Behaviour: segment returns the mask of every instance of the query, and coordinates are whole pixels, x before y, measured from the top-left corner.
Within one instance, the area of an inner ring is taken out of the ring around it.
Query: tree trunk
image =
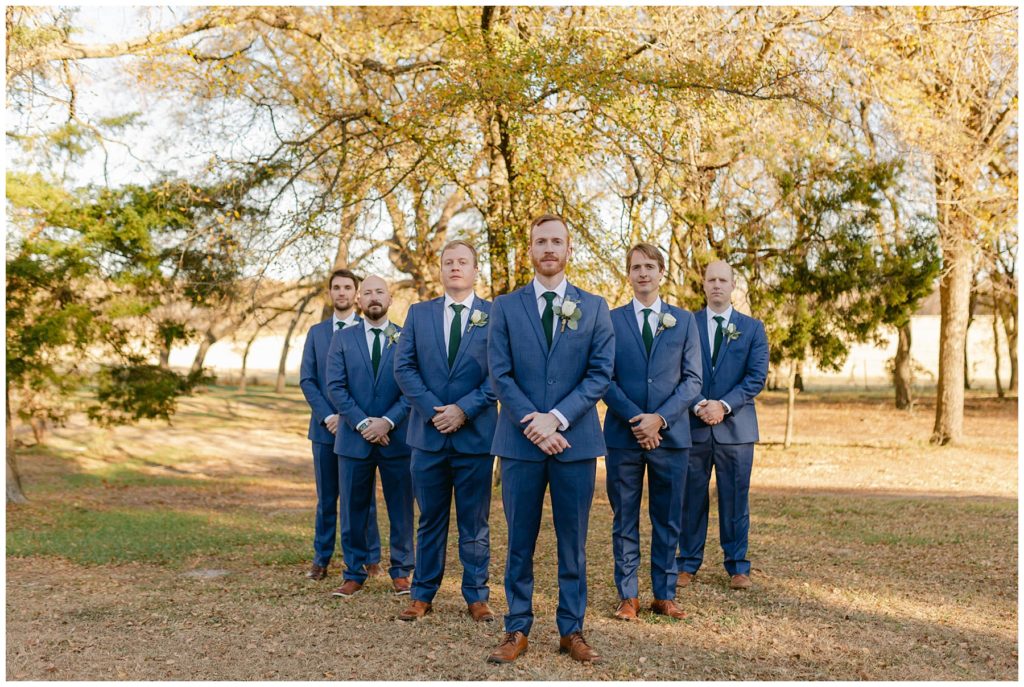
[[[993,280],[992,285],[992,319],[993,341],[994,365],[994,373],[995,383],[998,399],[1005,399],[1005,391],[1000,377],[1001,359],[999,341],[999,309],[997,303],[997,295],[995,285]]]
[[[969,363],[969,348],[967,341],[969,334],[969,330],[974,320],[978,294],[976,288],[977,278],[977,274],[975,270],[971,269],[971,278],[969,290],[968,315],[966,325],[964,329],[964,388],[967,390],[971,389],[971,371]]]
[[[783,448],[787,449],[791,446],[794,432],[796,388],[797,365],[796,361],[791,361],[788,388],[786,425]]]
[[[191,369],[193,373],[199,372],[202,368],[204,364],[205,358],[210,348],[217,340],[217,336],[209,329],[200,343],[192,364]]]
[[[944,241],[943,258],[945,268],[940,280],[940,341],[939,372],[935,421],[931,442],[935,444],[944,445],[960,441],[963,434],[963,420],[965,377],[965,348],[970,295],[972,264],[972,248],[965,238],[951,238]]]
[[[159,353],[159,367],[163,369],[169,369],[170,344],[165,343],[161,345]]]
[[[24,504],[28,501],[23,491],[19,472],[17,468],[15,446],[15,438],[10,401],[9,388],[6,388],[6,460],[7,464],[6,473],[6,485],[7,503]]]
[[[911,409],[913,404],[913,396],[912,385],[913,377],[911,347],[911,324],[909,319],[904,325],[898,328],[898,344],[894,364],[895,405],[899,409]]]
[[[290,323],[283,342],[282,351],[280,358],[275,389],[275,393],[283,393],[285,389],[286,367],[286,362],[292,336],[295,329],[305,312],[305,308],[309,303],[320,291],[318,288],[309,292],[298,305],[297,311]]]
[[[241,394],[246,392],[247,388],[247,359],[251,349],[251,347],[260,330],[258,329],[247,342],[243,354],[241,362],[241,376],[237,392]]]
[[[1017,347],[1018,340],[1017,317],[1017,300],[1014,296],[1006,302],[1000,302],[1000,314],[1007,341],[1010,369],[1010,376],[1007,388],[1011,394],[1017,395],[1017,374],[1018,370]]]

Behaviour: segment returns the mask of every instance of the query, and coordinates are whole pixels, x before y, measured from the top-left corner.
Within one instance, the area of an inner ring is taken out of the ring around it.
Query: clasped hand
[[[522,418],[521,423],[529,423],[524,429],[524,433],[529,440],[537,446],[547,455],[557,455],[571,446],[561,433],[557,431],[561,423],[553,413],[542,413],[534,411],[528,414]]]
[[[391,429],[390,423],[386,420],[382,418],[371,418],[370,422],[361,432],[362,437],[368,442],[377,444],[383,446],[389,445],[390,440],[388,435]]]
[[[642,449],[647,450],[652,450],[656,448],[660,445],[662,438],[659,431],[663,428],[663,419],[659,414],[653,413],[642,413],[629,419],[632,432]]]
[[[436,406],[432,408],[436,413],[431,420],[435,428],[442,434],[448,434],[457,431],[465,422],[467,417],[464,411],[456,404],[447,404],[449,405]]]
[[[703,400],[698,405],[695,414],[708,425],[715,425],[720,423],[724,419],[725,413],[725,407],[720,401],[714,400]]]

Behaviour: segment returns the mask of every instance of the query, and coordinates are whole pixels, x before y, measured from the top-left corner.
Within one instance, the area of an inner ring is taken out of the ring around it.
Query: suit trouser
[[[367,458],[354,458],[339,456],[339,470],[343,509],[341,538],[345,565],[344,578],[363,583],[367,576],[365,565],[369,563],[370,554],[367,533],[370,504],[375,498],[374,476],[379,469],[390,527],[389,549],[390,563],[389,573],[392,579],[409,575],[414,567],[413,544],[413,503],[409,456],[384,457],[375,446]]]
[[[313,460],[317,499],[313,544],[315,564],[325,567],[329,564],[334,552],[338,517],[338,503],[340,494],[338,457],[334,452],[333,444],[326,444],[312,441]],[[370,506],[367,536],[370,555],[369,563],[380,563],[380,541],[376,510],[376,499],[372,499]]]
[[[724,567],[729,575],[750,574],[750,562],[746,559],[748,544],[749,520],[749,488],[755,444],[723,444],[716,442],[713,436],[708,441],[693,443],[689,458],[686,494],[684,498],[682,530],[677,564],[680,572],[696,573],[702,563],[708,526],[709,496],[708,490],[712,467],[714,467],[718,498],[720,540],[724,556]]]
[[[571,462],[561,462],[551,457],[535,462],[501,457],[502,493],[508,532],[508,551],[505,570],[505,587],[508,609],[504,619],[506,632],[521,631],[528,636],[533,622],[532,596],[534,587],[533,558],[543,510],[544,494],[550,484],[553,521],[557,542],[558,576],[558,604],[556,620],[560,636],[582,630],[587,598],[585,546],[596,473],[596,458]]]
[[[436,594],[444,576],[451,505],[454,492],[458,539],[459,557],[463,567],[462,592],[467,604],[489,600],[488,586],[490,555],[489,520],[493,456],[486,454],[462,454],[450,448],[450,440],[443,451],[434,452],[412,449],[411,468],[413,488],[420,512],[416,546],[416,571],[410,598],[430,603]]]
[[[644,476],[646,468],[649,493],[649,515],[651,522],[651,569],[652,591],[657,600],[670,600],[674,599],[677,576],[676,551],[680,535],[683,500],[687,473],[688,449],[659,448],[649,451],[638,449],[621,449],[609,447],[606,462],[607,475],[606,486],[613,513],[612,543],[614,562],[614,580],[621,599],[638,598],[638,574],[640,555],[640,516]]]

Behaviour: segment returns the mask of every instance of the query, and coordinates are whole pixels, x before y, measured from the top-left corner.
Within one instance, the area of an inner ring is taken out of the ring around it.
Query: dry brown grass
[[[746,594],[728,591],[713,519],[705,565],[693,586],[677,598],[691,616],[683,622],[665,621],[644,612],[643,623],[623,624],[609,617],[617,601],[611,575],[610,512],[602,481],[597,487],[588,545],[590,597],[586,634],[607,660],[602,666],[580,666],[557,653],[554,537],[548,516],[538,545],[536,615],[530,653],[513,666],[490,666],[483,659],[500,637],[501,627],[476,625],[464,614],[453,532],[447,578],[430,617],[412,626],[394,619],[407,600],[390,595],[387,583],[373,579],[367,592],[347,602],[328,595],[339,579],[335,568],[327,582],[307,583],[301,575],[309,549],[314,495],[301,398],[292,389],[284,399],[263,391],[238,399],[221,389],[188,401],[172,427],[153,424],[102,432],[79,423],[57,433],[46,449],[29,450],[22,459],[32,505],[8,510],[8,549],[30,535],[41,553],[7,558],[7,675],[9,679],[581,680],[828,679],[1015,679],[1017,675],[1017,404],[970,398],[964,447],[928,447],[929,408],[909,416],[892,410],[886,400],[801,397],[795,447],[782,451],[783,399],[769,393],[760,406],[764,441],[756,453],[752,495],[751,557],[756,588]],[[45,549],[50,538],[78,518],[155,513],[209,523],[208,536],[174,561],[89,564],[76,554]],[[499,489],[492,506],[492,605],[505,609],[501,580],[506,541]],[[226,570],[221,577],[195,577],[190,570]],[[650,602],[649,580],[641,576],[641,601]],[[257,530],[251,539],[238,536],[244,526]]]

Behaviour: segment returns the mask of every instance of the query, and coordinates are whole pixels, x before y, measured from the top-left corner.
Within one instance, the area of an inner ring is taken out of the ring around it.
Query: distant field
[[[1015,680],[1017,676],[1017,402],[969,395],[964,446],[940,449],[927,444],[933,409],[925,398],[912,415],[894,410],[886,393],[805,394],[799,397],[795,446],[781,449],[785,396],[766,392],[759,406],[763,443],[757,450],[752,484],[750,553],[755,588],[747,593],[730,592],[720,564],[714,504],[705,568],[677,600],[691,617],[678,623],[644,613],[642,624],[616,622],[610,541],[611,515],[600,469],[589,537],[587,637],[607,658],[602,666],[582,667],[557,653],[554,534],[546,518],[537,550],[536,622],[528,655],[511,667],[488,666],[483,659],[501,636],[500,624],[480,627],[463,614],[454,531],[450,537],[449,572],[431,617],[412,626],[394,619],[405,603],[375,579],[366,593],[347,602],[331,597],[339,569],[326,582],[310,583],[301,577],[310,556],[314,496],[303,399],[295,387],[280,396],[261,386],[239,396],[231,387],[216,387],[183,403],[171,426],[155,423],[106,431],[87,426],[81,418],[51,434],[45,446],[20,449],[29,506],[7,508],[7,678],[19,680],[403,680],[806,680]],[[506,609],[501,581],[507,539],[499,489],[492,504],[492,603],[500,613]],[[641,574],[641,604],[650,602],[649,575]]]

